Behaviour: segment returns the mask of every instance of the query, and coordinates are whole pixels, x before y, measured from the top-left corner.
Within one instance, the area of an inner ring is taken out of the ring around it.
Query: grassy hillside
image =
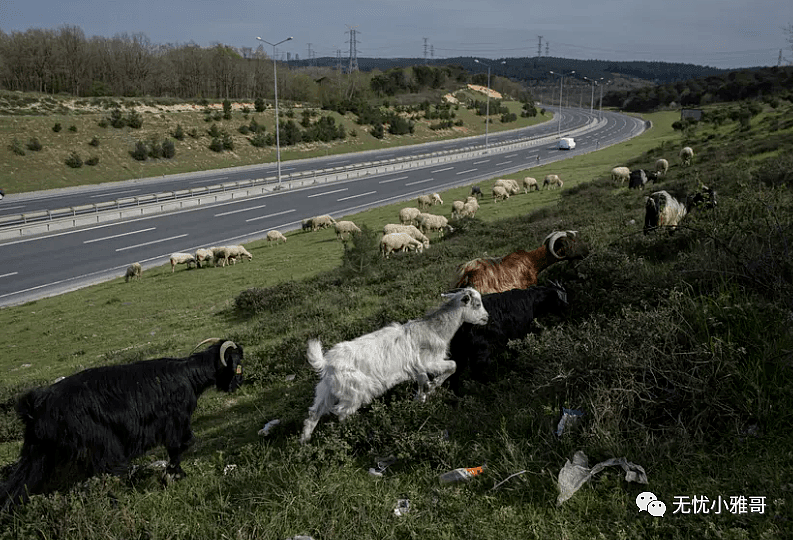
[[[220,102],[204,104],[164,99],[143,100],[100,98],[75,100],[70,98],[8,92],[0,92],[0,168],[1,187],[8,193],[22,192],[272,162],[277,158],[275,144],[258,148],[250,143],[254,133],[241,133],[254,122],[263,127],[265,134],[275,134],[275,116],[272,108],[257,114],[253,102],[234,102],[230,119],[225,119]],[[486,133],[484,119],[462,105],[454,112],[463,125],[441,130],[429,128],[439,120],[428,120],[414,113],[404,114],[415,119],[415,132],[408,135],[390,135],[387,131],[383,140],[371,136],[372,125],[359,125],[356,114],[313,110],[312,124],[322,116],[328,116],[345,129],[346,138],[342,140],[286,145],[282,134],[281,161],[413,144]],[[491,115],[491,131],[519,128],[548,120],[551,114],[521,119],[521,103],[511,101],[503,104],[519,117],[516,121],[501,123],[499,115]],[[159,144],[167,140],[174,142],[175,156],[169,159],[161,157],[138,161],[130,155],[139,141],[151,148],[153,141]],[[134,111],[141,115],[141,128],[103,126],[117,107],[124,120]],[[304,108],[285,102],[279,106],[281,130],[289,119],[300,123]],[[213,138],[208,132],[214,128],[229,135],[233,149],[216,153],[209,148]],[[91,158],[99,159],[96,164],[71,169],[65,162],[75,152],[85,163]],[[173,136],[180,125],[185,135],[181,141]],[[39,140],[40,150],[30,150],[30,144],[33,139]],[[61,126],[59,131],[52,130],[57,124]]]
[[[648,115],[656,127],[630,143],[513,176],[536,176],[561,171],[566,189],[517,196],[497,205],[485,198],[479,214],[421,255],[407,254],[383,261],[368,247],[367,234],[345,248],[330,231],[290,234],[285,245],[250,244],[253,261],[226,268],[171,271],[166,267],[145,271],[141,283],[114,282],[0,311],[1,364],[0,464],[14,461],[21,445],[21,429],[11,410],[12,397],[23,389],[90,366],[168,355],[183,355],[205,336],[227,336],[245,345],[247,384],[234,395],[205,394],[193,419],[199,442],[184,461],[187,479],[163,489],[153,475],[95,479],[64,494],[36,497],[14,516],[3,517],[0,538],[287,538],[303,533],[314,538],[783,538],[791,536],[793,413],[792,350],[793,269],[788,251],[793,222],[790,172],[793,128],[778,129],[776,148],[766,147],[768,125],[790,115],[791,109],[766,111],[747,132],[730,122],[689,132],[685,141],[672,131],[669,114]],[[417,317],[439,303],[459,264],[473,257],[535,248],[551,230],[575,229],[590,244],[592,255],[575,266],[563,262],[548,269],[540,279],[561,281],[569,292],[570,308],[563,318],[537,321],[541,331],[516,342],[498,359],[497,380],[489,385],[467,383],[458,397],[443,388],[424,404],[413,401],[413,385],[401,385],[342,424],[325,417],[307,447],[296,442],[317,379],[305,361],[305,340],[319,336],[326,347],[396,321]],[[641,234],[644,194],[613,185],[608,177],[611,166],[648,167],[661,155],[674,165],[658,188],[691,191],[702,182],[719,190],[720,202],[716,212],[696,212],[677,233]],[[560,508],[556,506],[558,470],[581,449],[592,463],[623,456],[647,470],[649,486],[626,483],[620,470],[607,467]],[[763,511],[674,513],[676,496],[711,501],[763,497]],[[488,464],[483,475],[464,485],[440,486],[437,476],[451,468]],[[348,217],[375,230],[396,219],[400,204]],[[663,519],[639,512],[634,499],[649,490],[668,505]],[[581,422],[558,439],[554,434],[562,406],[585,411]],[[679,167],[675,153],[685,143],[696,151],[693,167]],[[380,479],[366,472],[389,454],[399,459]],[[442,193],[444,215],[467,188]],[[399,499],[410,499],[411,512],[398,518],[393,511]],[[267,420],[282,420],[267,438],[256,435]],[[160,449],[138,460],[147,463],[165,457]]]

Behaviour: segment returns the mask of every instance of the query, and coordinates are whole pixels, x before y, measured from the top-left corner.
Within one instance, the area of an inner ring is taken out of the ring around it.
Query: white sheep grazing
[[[563,182],[558,175],[554,174],[550,174],[545,177],[543,185],[543,189],[547,188],[552,189],[557,187],[561,189],[563,186]]]
[[[630,169],[627,167],[614,167],[611,171],[611,177],[612,181],[622,183],[629,181],[630,177]]]
[[[267,232],[267,239],[268,243],[273,242],[276,246],[280,240],[285,243],[287,240],[285,236],[279,231],[275,230],[272,230]]]
[[[475,199],[474,201],[470,201],[465,204],[462,211],[459,216],[461,218],[467,217],[471,218],[475,217],[476,213],[480,207],[478,203]]]
[[[444,236],[444,231],[448,229],[449,231],[453,230],[448,225],[448,220],[443,216],[423,213],[418,216],[419,228],[424,234],[428,234],[430,232],[435,231],[439,232],[440,236]]]
[[[667,172],[669,167],[669,162],[665,159],[661,158],[656,160],[655,167],[657,175],[663,175],[665,176]]]
[[[343,239],[344,235],[350,235],[354,233],[360,233],[361,229],[351,221],[339,221],[334,224],[335,229],[336,233],[337,239]]]
[[[383,228],[383,234],[385,235],[395,233],[405,233],[423,244],[426,249],[430,244],[429,240],[419,229],[412,225],[386,224]]]
[[[393,252],[406,251],[414,251],[423,252],[423,244],[406,233],[390,233],[383,236],[380,242],[380,250],[383,256],[386,258]]]
[[[416,219],[421,212],[421,210],[417,208],[411,207],[407,207],[401,209],[399,213],[400,223],[404,225],[416,225],[417,223]]]
[[[452,202],[452,206],[451,217],[452,219],[459,218],[464,208],[465,202],[457,200]]]
[[[206,263],[208,264],[212,262],[214,258],[213,252],[211,248],[200,248],[196,250],[195,259],[197,267],[201,268],[201,263]]]
[[[694,155],[693,149],[687,146],[680,149],[679,157],[681,161],[681,165],[686,166],[690,166]]]
[[[492,191],[494,202],[501,200],[507,200],[510,195],[506,188],[502,186],[494,186]]]
[[[520,189],[517,181],[512,179],[497,179],[493,186],[500,186],[505,188],[510,195],[515,195],[519,193]]]
[[[433,205],[437,204],[444,205],[443,201],[438,193],[433,193],[431,196],[433,202],[432,203]]]
[[[330,215],[326,215],[312,217],[310,221],[312,231],[315,231],[329,227],[335,224],[336,222]]]
[[[231,246],[224,246],[216,248],[210,248],[213,250],[215,265],[216,267],[218,262],[221,262],[221,267],[224,267],[228,263],[236,264],[237,259],[247,258],[248,260],[252,260],[252,256],[242,245],[233,245]]]
[[[400,383],[412,380],[419,382],[417,398],[423,401],[429,393],[442,384],[456,369],[456,362],[447,358],[451,339],[463,323],[482,325],[487,323],[488,315],[482,304],[481,295],[471,287],[444,295],[446,302],[441,307],[422,318],[401,323],[395,323],[350,341],[341,342],[323,353],[321,343],[318,339],[309,340],[307,350],[308,361],[321,377],[315,389],[315,398],[305,422],[300,440],[303,444],[308,442],[321,417],[331,412],[343,420],[374,399]],[[431,382],[428,375],[434,376]]]
[[[427,209],[433,205],[433,198],[429,195],[422,195],[418,197],[417,202],[418,208],[421,210]]]
[[[142,267],[139,263],[135,262],[126,269],[125,276],[125,282],[129,282],[130,279],[140,280],[142,273]]]
[[[531,192],[533,188],[535,191],[539,191],[539,187],[538,183],[536,179],[532,177],[525,177],[522,182],[523,183],[524,193]]]
[[[194,255],[187,253],[177,252],[170,255],[170,263],[172,267],[172,273],[175,272],[175,266],[178,264],[186,264],[189,270],[191,264],[197,264]]]

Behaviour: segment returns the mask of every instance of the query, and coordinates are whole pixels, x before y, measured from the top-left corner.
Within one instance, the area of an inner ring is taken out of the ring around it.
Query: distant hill
[[[584,76],[596,80],[612,80],[617,76],[640,79],[656,84],[663,84],[724,73],[729,70],[691,64],[679,63],[636,61],[581,60],[565,58],[547,57],[514,57],[485,60],[491,67],[491,74],[529,83],[554,80],[554,76],[549,71],[568,73],[573,70],[579,78]],[[358,70],[365,71],[379,70],[384,71],[397,67],[405,67],[424,64],[435,66],[458,65],[470,72],[481,72],[486,70],[482,63],[476,63],[474,57],[456,57],[439,59],[409,58],[357,58]],[[348,58],[340,60],[330,57],[322,57],[309,60],[290,61],[292,67],[316,66],[336,68],[340,64],[345,71],[349,64]]]

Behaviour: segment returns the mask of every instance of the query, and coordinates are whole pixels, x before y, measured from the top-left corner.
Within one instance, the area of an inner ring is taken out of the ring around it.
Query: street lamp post
[[[606,81],[606,83],[601,84],[600,87],[600,92],[599,113],[599,118],[602,118],[602,106],[603,90],[603,86],[612,81]],[[603,79],[604,78],[599,79],[602,81]]]
[[[563,73],[557,73],[550,71],[551,74],[556,75],[560,75],[560,91],[559,110],[558,133],[558,137],[561,138],[561,115],[562,101],[563,85],[563,81],[565,74]],[[568,75],[571,75],[575,73],[575,71],[571,71]]]
[[[275,47],[280,44],[293,39],[291,36],[274,44],[262,39],[261,37],[257,37],[256,39],[273,47],[274,84],[275,92],[275,109],[276,131],[277,159],[277,171],[278,189],[281,189],[281,174],[280,151],[280,137],[279,122],[278,103],[277,82],[276,51]]]
[[[487,90],[486,113],[486,129],[485,150],[488,151],[489,129],[489,108],[490,86],[490,75],[491,69],[490,65],[477,59],[474,59],[474,62],[482,64],[487,66],[488,71],[487,80]],[[501,64],[505,64],[506,62],[502,60]]]
[[[591,82],[591,97],[590,114],[594,113],[593,112],[594,96],[594,88],[597,81],[594,80],[587,77],[583,77],[584,80]]]

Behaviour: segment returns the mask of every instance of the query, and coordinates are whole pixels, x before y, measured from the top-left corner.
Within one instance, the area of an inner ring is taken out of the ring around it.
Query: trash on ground
[[[588,459],[584,452],[579,450],[574,454],[572,463],[569,459],[559,473],[558,482],[560,493],[557,499],[557,507],[568,499],[587,481],[607,466],[621,466],[625,472],[625,480],[629,482],[635,482],[644,484],[648,483],[646,474],[642,466],[627,462],[626,458],[613,458],[599,463],[590,469],[588,465]]]
[[[410,511],[410,503],[409,499],[399,499],[395,508],[394,509],[394,514],[399,517],[400,517],[406,514]]]
[[[441,483],[450,483],[463,481],[467,481],[483,472],[485,465],[477,467],[465,468],[458,468],[439,475],[439,479]]]
[[[235,464],[229,464],[224,467],[223,475],[225,476],[231,473],[237,469],[237,465]]]
[[[265,425],[258,433],[259,436],[268,436],[273,427],[280,424],[280,419],[275,419],[266,423]]]
[[[555,433],[557,437],[561,437],[563,433],[566,425],[567,426],[571,427],[584,415],[583,411],[564,408],[562,410],[562,415],[557,427],[557,429]]]
[[[369,473],[374,476],[382,477],[386,469],[397,461],[397,459],[394,455],[390,455],[385,458],[378,458],[377,462],[376,467],[369,469]]]
[[[495,486],[491,489],[494,490],[496,489],[514,477],[521,475],[527,472],[527,470],[522,470],[507,477],[507,478],[500,482],[494,485]]]

